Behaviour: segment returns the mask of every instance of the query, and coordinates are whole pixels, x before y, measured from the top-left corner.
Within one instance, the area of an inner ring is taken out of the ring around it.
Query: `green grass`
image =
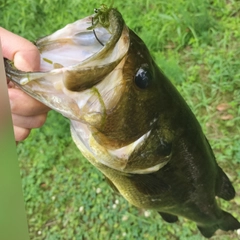
[[[207,1],[201,0],[135,1],[115,1],[113,5],[120,10],[126,22],[145,42],[158,64],[176,86],[190,106],[201,124],[212,146],[219,164],[229,176],[233,183],[237,193],[236,198],[230,202],[220,201],[222,207],[240,219],[240,70],[240,2],[232,0],[228,1],[218,0]],[[162,240],[166,239],[195,240],[203,239],[196,228],[195,224],[184,219],[173,225],[163,222],[156,212],[150,212],[150,217],[143,211],[131,206],[122,198],[114,194],[105,182],[102,175],[84,159],[71,140],[68,121],[56,113],[50,111],[47,123],[40,129],[33,130],[29,138],[18,146],[18,153],[29,225],[30,239],[45,239],[49,240],[70,239],[153,239]],[[0,25],[32,41],[38,38],[51,33],[69,23],[93,13],[93,9],[101,4],[97,1],[74,1],[70,3],[66,1],[22,1],[9,0],[0,2]],[[237,239],[237,234],[219,232],[211,239]],[[220,108],[223,104],[227,103],[227,107]]]

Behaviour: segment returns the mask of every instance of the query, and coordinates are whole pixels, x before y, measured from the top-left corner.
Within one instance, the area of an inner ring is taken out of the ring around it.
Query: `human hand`
[[[18,88],[10,81],[8,84],[8,91],[11,109],[13,124],[15,139],[17,141],[21,141],[27,138],[32,128],[36,128],[41,127],[44,123],[47,117],[47,113],[50,109],[46,106],[26,94]],[[5,29],[0,27],[0,35],[2,47],[3,56],[8,59],[14,61],[14,65],[19,69],[23,71],[35,71],[39,70],[40,62],[40,55],[36,46],[27,40],[15,34],[10,32]]]

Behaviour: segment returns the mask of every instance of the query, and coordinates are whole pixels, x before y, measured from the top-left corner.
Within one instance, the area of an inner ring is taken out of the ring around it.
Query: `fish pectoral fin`
[[[227,176],[219,166],[218,171],[218,177],[216,183],[216,195],[221,198],[228,201],[234,198],[235,196],[235,191],[228,177]]]
[[[178,221],[178,217],[174,215],[167,213],[162,212],[158,212],[161,216],[163,219],[164,220],[169,223],[174,223]]]
[[[105,176],[105,179],[108,184],[112,189],[114,192],[115,193],[121,196],[121,195],[118,189],[117,188],[110,179]]]

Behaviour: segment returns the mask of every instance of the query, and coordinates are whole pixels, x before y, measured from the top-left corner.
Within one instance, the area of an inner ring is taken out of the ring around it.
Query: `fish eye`
[[[139,68],[136,74],[134,79],[136,86],[140,88],[141,89],[145,89],[150,85],[151,79],[152,77],[150,73],[147,69],[143,68]]]

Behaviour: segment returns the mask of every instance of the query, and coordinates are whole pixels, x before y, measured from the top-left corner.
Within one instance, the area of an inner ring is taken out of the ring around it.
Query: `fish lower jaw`
[[[160,163],[152,167],[147,168],[143,169],[130,170],[126,172],[128,173],[137,174],[147,174],[151,173],[156,172],[160,169],[164,167],[167,163],[168,162],[162,162],[164,163]]]
[[[167,163],[167,162],[160,163],[154,166],[143,169],[128,169],[127,164],[129,162],[125,161],[117,161],[111,162],[107,161],[103,161],[100,159],[99,159],[95,161],[107,167],[118,171],[121,172],[128,174],[149,174],[155,172],[156,172],[160,169],[164,167]]]
[[[126,146],[119,149],[113,150],[108,149],[98,143],[93,136],[87,125],[83,123],[75,121],[71,121],[71,129],[72,137],[75,143],[79,149],[88,160],[94,165],[98,168],[109,168],[128,174],[147,174],[152,173],[157,171],[163,167],[168,163],[166,162],[162,162],[153,166],[148,166],[145,168],[140,168],[137,166],[129,166],[129,160],[131,155],[137,146],[143,143],[149,135],[150,131],[148,132],[132,143]]]

